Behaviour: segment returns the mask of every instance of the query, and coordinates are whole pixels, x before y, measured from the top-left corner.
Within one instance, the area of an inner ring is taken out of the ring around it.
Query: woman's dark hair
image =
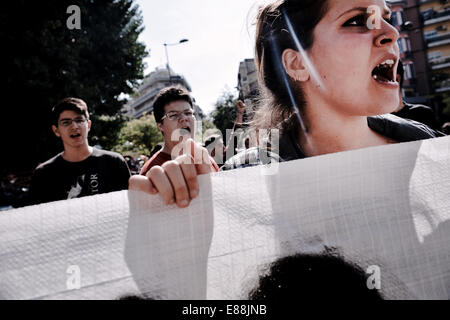
[[[289,129],[298,128],[297,118],[293,116],[296,111],[293,104],[302,109],[305,103],[303,95],[298,85],[289,77],[284,69],[281,59],[282,52],[288,48],[299,51],[287,24],[287,18],[290,21],[298,40],[305,51],[312,46],[314,40],[313,33],[315,27],[327,12],[327,0],[279,0],[260,9],[257,20],[255,49],[256,63],[259,73],[259,79],[262,89],[263,96],[260,102],[259,110],[255,114],[253,125],[259,128],[272,128]],[[290,92],[291,87],[297,89]]]
[[[325,300],[324,301],[346,300],[350,301],[355,300],[382,300],[383,298],[379,291],[375,289],[369,289],[367,285],[368,275],[358,266],[345,260],[335,251],[328,250],[318,254],[298,254],[282,258],[274,262],[270,267],[269,273],[264,275],[259,278],[258,286],[249,293],[249,300],[284,301],[288,301],[292,300],[301,301]]]

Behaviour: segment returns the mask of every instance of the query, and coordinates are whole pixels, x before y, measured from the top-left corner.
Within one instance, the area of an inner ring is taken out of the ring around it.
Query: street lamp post
[[[169,83],[171,83],[171,76],[169,62],[168,51],[167,47],[169,46],[173,46],[178,45],[185,42],[190,41],[187,39],[182,39],[178,42],[174,43],[165,43],[163,44],[165,48],[166,60],[167,64],[166,65],[168,71],[169,77]]]

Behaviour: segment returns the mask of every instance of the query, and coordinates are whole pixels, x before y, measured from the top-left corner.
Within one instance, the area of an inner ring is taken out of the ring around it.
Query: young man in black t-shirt
[[[39,165],[36,169],[32,179],[30,192],[32,204],[68,199],[127,189],[130,173],[127,165],[123,157],[117,153],[95,149],[88,144],[88,135],[91,125],[86,103],[82,99],[72,98],[66,98],[57,103],[52,110],[53,120],[52,129],[56,136],[61,138],[64,146],[64,151],[51,159]]]

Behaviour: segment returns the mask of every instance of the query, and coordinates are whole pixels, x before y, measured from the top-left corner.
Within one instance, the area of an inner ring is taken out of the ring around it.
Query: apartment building
[[[421,0],[420,12],[423,18],[423,32],[425,41],[427,45],[427,53],[428,61],[431,72],[431,77],[432,87],[435,94],[450,92],[450,1],[446,0],[441,0],[427,1]]]
[[[443,110],[446,106],[445,100],[450,94],[450,0],[387,0],[393,13],[392,19],[400,34],[398,41],[401,59],[404,64],[405,78],[403,93],[406,101],[413,103],[425,103],[433,108],[440,119]]]
[[[239,98],[247,104],[251,103],[251,100],[258,96],[259,92],[258,77],[254,59],[246,59],[240,62],[238,74],[238,83],[237,88],[239,92]]]
[[[153,110],[153,104],[157,94],[163,88],[174,85],[180,85],[188,91],[191,92],[191,88],[188,82],[183,76],[176,73],[172,70],[169,71],[166,67],[158,67],[145,78],[132,100],[125,106],[126,114],[135,119],[140,117],[146,114],[150,114]],[[200,107],[196,104],[194,98],[194,109],[197,120],[203,118],[204,114]]]

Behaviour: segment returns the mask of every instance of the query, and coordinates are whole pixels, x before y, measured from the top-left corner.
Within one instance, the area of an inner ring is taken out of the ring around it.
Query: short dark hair
[[[165,109],[164,111],[165,106],[175,101],[183,100],[189,103],[192,108],[193,104],[192,99],[188,91],[183,88],[179,86],[172,86],[163,89],[158,93],[153,104],[153,111],[156,122],[160,123],[162,118],[164,115]]]
[[[56,104],[52,109],[52,123],[57,126],[58,124],[59,117],[61,113],[67,110],[70,110],[75,112],[86,117],[86,119],[89,119],[89,115],[87,105],[83,100],[78,98],[69,97],[61,100],[56,103]]]

